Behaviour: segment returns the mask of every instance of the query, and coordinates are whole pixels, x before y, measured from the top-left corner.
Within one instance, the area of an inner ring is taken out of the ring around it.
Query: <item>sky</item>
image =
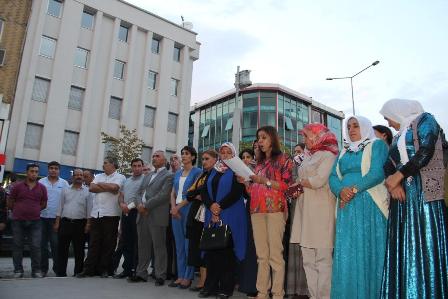
[[[344,0],[208,0],[127,0],[127,1],[173,22],[180,24],[182,15],[185,20],[193,23],[193,31],[198,33],[197,40],[201,43],[200,58],[194,63],[191,104],[202,101],[232,88],[237,67],[250,70],[252,83],[278,83],[304,94],[326,105],[350,115],[352,110],[350,80],[339,80],[327,81],[326,78],[351,76],[379,59],[379,64],[370,68],[353,79],[356,114],[366,116],[375,124],[387,124],[379,112],[384,102],[392,98],[398,98],[419,100],[426,111],[433,113],[444,129],[448,130],[448,1],[444,0],[387,0],[366,1]]]

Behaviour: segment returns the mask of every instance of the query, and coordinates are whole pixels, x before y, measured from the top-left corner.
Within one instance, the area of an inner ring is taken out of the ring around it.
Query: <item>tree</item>
[[[140,157],[142,152],[142,148],[144,144],[143,140],[139,138],[136,132],[136,129],[131,130],[127,129],[125,125],[120,125],[120,135],[118,139],[105,133],[101,131],[102,142],[108,146],[108,150],[106,152],[106,156],[112,156],[118,159],[119,167],[118,171],[122,173],[127,174],[131,173],[131,167],[130,163],[132,159]]]

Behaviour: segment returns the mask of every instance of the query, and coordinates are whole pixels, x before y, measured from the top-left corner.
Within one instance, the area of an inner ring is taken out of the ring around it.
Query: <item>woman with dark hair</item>
[[[247,220],[247,244],[246,255],[244,259],[240,264],[238,276],[239,280],[239,286],[238,291],[246,294],[248,298],[252,298],[256,297],[257,293],[256,285],[257,273],[257,259],[254,241],[253,236],[253,231],[251,222],[250,217],[250,195],[245,191],[243,195],[245,199]],[[246,165],[253,170],[254,170],[256,164],[254,151],[251,149],[245,149],[241,151],[239,156]]]
[[[207,276],[203,290],[199,293],[199,297],[205,298],[215,293],[219,299],[231,297],[235,286],[236,262],[244,259],[246,255],[247,233],[247,221],[243,197],[244,185],[238,182],[234,173],[225,163],[224,160],[229,159],[235,156],[236,152],[232,143],[226,142],[219,148],[219,160],[208,176],[206,183],[201,196],[207,208],[205,214],[205,220],[204,225],[220,222],[230,227],[233,244],[232,247],[210,251],[206,251],[204,257],[207,270]]]
[[[389,147],[392,143],[393,135],[391,130],[387,127],[382,125],[375,125],[374,127],[373,125],[374,132],[376,137],[385,141]]]
[[[185,146],[181,151],[181,159],[183,167],[175,173],[171,195],[171,204],[172,226],[176,247],[177,269],[177,279],[168,285],[171,287],[178,287],[182,289],[185,289],[189,288],[194,277],[194,267],[189,266],[187,265],[188,243],[186,236],[186,228],[187,218],[191,204],[188,201],[186,197],[187,191],[197,179],[202,172],[199,168],[192,166],[196,163],[197,157],[197,152],[193,147]]]
[[[258,129],[256,134],[259,153],[257,157],[257,164],[254,171],[255,175],[251,176],[252,184],[246,184],[251,198],[250,204],[251,218],[258,263],[257,282],[258,298],[265,299],[269,297],[269,288],[271,287],[271,292],[274,299],[279,299],[284,297],[284,280],[285,264],[283,256],[283,246],[282,242],[287,214],[287,207],[286,198],[284,193],[287,189],[292,179],[292,172],[293,164],[289,156],[281,152],[279,138],[276,129],[271,126],[265,126]],[[271,267],[272,269],[272,287],[270,286],[271,276]]]
[[[420,103],[416,101],[401,99],[392,99],[385,103],[380,112],[388,122],[398,133],[393,141],[385,167],[386,175],[386,186],[391,194],[390,211],[388,226],[385,264],[380,298],[448,298],[448,233],[446,209],[443,199],[444,179],[445,171],[443,161],[443,153],[441,128],[434,116],[424,110]]]
[[[196,292],[203,289],[206,277],[206,271],[205,264],[201,256],[201,252],[199,246],[201,236],[204,224],[204,219],[201,219],[201,209],[205,208],[201,195],[203,188],[205,188],[205,183],[210,173],[218,159],[218,153],[214,150],[210,149],[202,153],[202,160],[203,172],[191,187],[187,190],[187,199],[191,204],[186,226],[186,235],[189,242],[188,260],[187,265],[194,267],[200,267],[200,272],[199,281],[195,287],[191,286],[190,290]]]

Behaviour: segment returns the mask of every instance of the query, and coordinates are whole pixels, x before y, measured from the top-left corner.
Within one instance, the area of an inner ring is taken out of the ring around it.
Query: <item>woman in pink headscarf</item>
[[[292,227],[290,242],[299,244],[301,248],[308,289],[312,298],[329,298],[330,294],[335,216],[335,200],[328,183],[330,173],[338,152],[338,146],[336,137],[328,128],[321,124],[310,124],[305,126],[302,132],[306,146],[305,157],[298,171],[298,179],[297,183],[303,186],[303,191],[297,200]]]

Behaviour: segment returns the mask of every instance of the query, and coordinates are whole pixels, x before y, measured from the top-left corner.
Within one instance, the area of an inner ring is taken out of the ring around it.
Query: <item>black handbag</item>
[[[221,219],[218,223],[209,223],[209,225],[204,227],[200,240],[199,249],[203,251],[207,251],[220,250],[230,248],[233,246],[232,236],[230,228],[228,225],[222,223]]]

